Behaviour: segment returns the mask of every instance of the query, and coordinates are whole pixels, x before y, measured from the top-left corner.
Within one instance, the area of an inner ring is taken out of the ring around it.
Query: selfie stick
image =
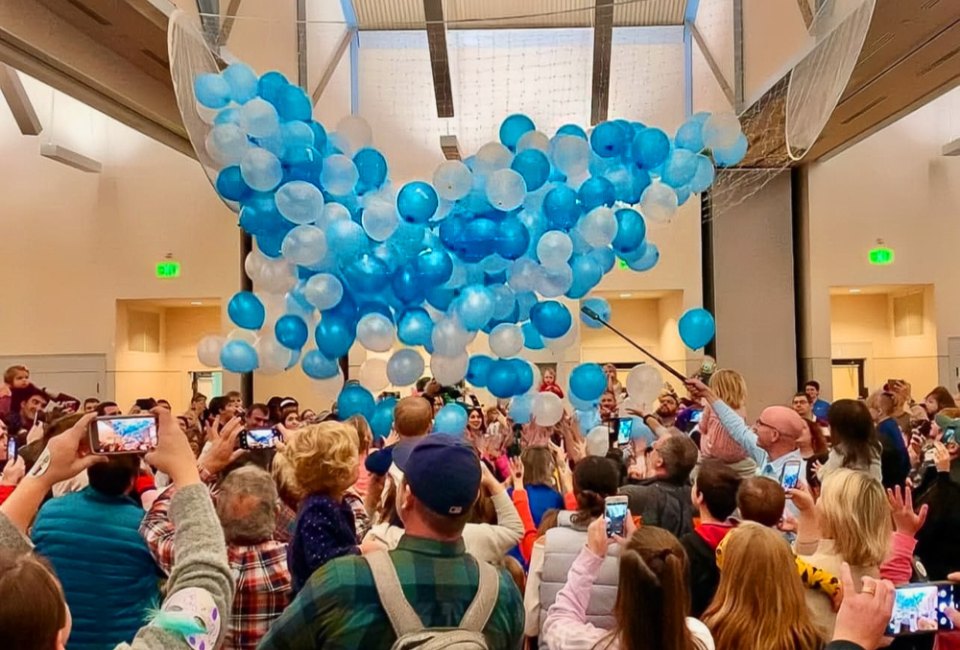
[[[642,353],[650,358],[662,368],[682,382],[686,382],[688,378],[668,364],[663,361],[632,340],[598,315],[594,310],[586,306],[582,306],[580,311],[590,318],[600,323],[612,331],[638,350]]]

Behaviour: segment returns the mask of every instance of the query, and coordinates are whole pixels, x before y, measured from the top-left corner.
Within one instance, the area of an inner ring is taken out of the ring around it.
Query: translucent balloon
[[[216,162],[222,165],[232,165],[240,163],[243,156],[250,147],[250,143],[242,129],[235,124],[229,124],[215,125],[208,134],[205,142],[206,150]]]
[[[567,176],[575,176],[585,173],[588,169],[591,149],[588,142],[578,137],[570,135],[557,135],[551,142],[550,156],[556,168]]]
[[[464,288],[456,302],[456,313],[465,329],[469,331],[476,331],[484,328],[493,316],[495,304],[493,293],[489,288],[481,285],[472,285]]]
[[[474,159],[474,170],[477,175],[484,177],[497,170],[508,168],[512,162],[513,154],[506,147],[499,143],[489,142],[480,147]]]
[[[465,378],[468,364],[468,356],[465,351],[457,355],[449,357],[436,354],[432,355],[430,366],[431,372],[434,378],[443,386],[452,386],[458,383]]]
[[[578,224],[579,232],[586,242],[594,247],[602,247],[609,246],[616,236],[618,227],[617,220],[612,209],[607,207],[598,207],[589,212]]]
[[[707,345],[715,336],[715,323],[713,315],[704,309],[698,308],[689,310],[683,314],[678,323],[680,336],[686,346],[694,350],[700,349]]]
[[[400,316],[397,327],[398,337],[400,341],[406,345],[429,345],[431,341],[434,324],[428,313],[423,308],[413,308],[406,311]]]
[[[650,409],[658,397],[664,385],[660,372],[652,366],[645,364],[641,364],[634,367],[627,376],[626,389],[631,399]]]
[[[590,137],[590,143],[593,150],[600,156],[606,158],[610,158],[618,156],[622,154],[628,143],[627,139],[629,133],[618,121],[609,121],[598,124],[592,131]]]
[[[328,247],[339,259],[344,260],[354,258],[364,251],[368,245],[366,234],[361,225],[349,220],[337,220],[328,226],[326,233]]]
[[[689,187],[691,192],[698,193],[705,191],[712,185],[715,178],[715,169],[713,163],[707,156],[701,155],[697,155],[697,170],[693,178],[691,179]]]
[[[291,163],[306,162],[308,157],[303,150],[313,147],[315,140],[315,135],[312,129],[306,122],[298,121],[292,121],[281,124],[280,133],[283,143],[283,161]]]
[[[313,185],[304,181],[291,181],[281,186],[277,191],[275,196],[276,206],[281,215],[292,223],[301,224],[315,223],[321,217],[324,206],[323,194]]]
[[[307,325],[303,318],[292,314],[281,316],[276,322],[274,328],[274,334],[278,343],[288,349],[293,350],[298,350],[303,347],[309,337],[309,333]]]
[[[201,364],[207,367],[215,368],[220,366],[220,354],[223,347],[227,341],[225,337],[218,335],[209,335],[202,338],[198,344],[197,351],[197,356]]]
[[[562,400],[555,394],[550,392],[539,392],[533,397],[531,411],[533,418],[538,425],[547,427],[556,425],[563,417],[564,411]]]
[[[226,80],[218,74],[212,73],[205,73],[197,76],[194,83],[194,90],[196,98],[199,104],[204,107],[216,109],[225,107],[230,102],[230,87]]]
[[[532,411],[533,397],[529,395],[521,395],[512,398],[510,403],[509,412],[509,417],[517,424],[526,424],[530,422]]]
[[[347,115],[338,122],[336,128],[337,134],[344,138],[352,151],[357,151],[370,145],[372,141],[372,130],[368,122],[363,118],[359,116]]]
[[[324,160],[323,169],[321,173],[321,184],[325,190],[336,196],[343,196],[351,193],[356,185],[359,178],[359,174],[353,160],[343,154],[334,154]]]
[[[517,141],[516,152],[521,152],[532,149],[538,150],[545,153],[549,150],[550,140],[545,134],[539,131],[528,131]]]
[[[266,292],[281,293],[288,291],[296,284],[296,279],[293,273],[293,267],[284,260],[268,258],[258,251],[254,250],[249,253],[244,263],[246,273],[258,288]]]
[[[372,394],[364,387],[358,384],[349,384],[343,388],[337,400],[337,416],[343,420],[346,420],[355,415],[359,415],[368,420],[372,417],[376,404]]]
[[[678,148],[682,148],[693,152],[698,153],[704,149],[703,128],[704,119],[693,116],[686,121],[678,130],[675,137],[675,143]]]
[[[593,297],[583,301],[581,306],[591,310],[600,317],[603,321],[610,322],[612,310],[609,304],[604,298]],[[601,329],[605,326],[600,322],[582,311],[580,317],[582,323],[593,329]]]
[[[697,172],[698,166],[698,155],[691,152],[685,149],[674,149],[665,162],[661,174],[661,181],[674,188],[679,188],[688,184]]]
[[[546,233],[541,237],[536,247],[537,257],[544,266],[551,267],[558,266],[566,263],[570,258],[573,252],[573,245],[569,237],[566,233],[556,230]]]
[[[489,336],[489,343],[491,351],[499,357],[504,358],[512,357],[520,353],[523,347],[524,339],[521,329],[518,325],[507,323],[502,323],[493,328]]]
[[[281,251],[284,257],[292,263],[303,266],[312,266],[323,260],[327,253],[327,245],[325,233],[318,227],[311,225],[299,225],[289,231],[283,240]]]
[[[397,229],[400,223],[394,203],[378,196],[367,202],[361,218],[363,228],[368,236],[373,240],[383,242],[390,238]]]
[[[556,301],[548,300],[537,304],[531,310],[531,320],[539,333],[544,337],[553,338],[558,338],[564,335],[571,327],[572,319],[568,309],[562,304]]]
[[[227,342],[237,340],[246,342],[253,346],[257,343],[258,335],[256,331],[240,328],[234,328],[228,333],[226,338]]]
[[[569,385],[571,393],[580,399],[586,401],[598,400],[607,388],[607,378],[601,366],[595,363],[586,363],[576,366],[571,372],[569,378]]]
[[[280,161],[275,155],[262,148],[254,147],[247,150],[240,161],[240,170],[245,183],[254,190],[262,192],[269,192],[278,186],[281,182],[283,173]]]
[[[530,148],[518,153],[511,164],[511,169],[516,172],[522,177],[526,191],[535,191],[544,185],[549,178],[550,172],[550,163],[546,155],[540,149]],[[488,201],[489,199],[489,180],[488,182]]]
[[[220,354],[220,364],[226,371],[237,373],[243,373],[252,372],[258,368],[259,364],[257,352],[251,344],[245,341],[233,340],[235,341],[227,341],[222,348]]]
[[[368,358],[361,366],[359,379],[362,385],[375,393],[381,391],[387,387],[390,382],[387,373],[387,361],[377,358]]]
[[[511,150],[515,150],[520,138],[525,134],[535,130],[534,122],[527,116],[522,114],[515,114],[507,117],[502,123],[499,130],[499,137],[502,144]]]
[[[705,146],[711,149],[726,149],[732,147],[742,133],[739,119],[733,112],[723,112],[710,115],[704,123],[702,133]]]
[[[636,164],[647,170],[656,168],[666,160],[670,152],[670,139],[662,130],[654,128],[647,128],[640,131],[635,137],[631,148]]]
[[[588,255],[576,255],[571,261],[570,265],[573,278],[570,288],[566,293],[567,297],[577,299],[581,298],[594,288],[600,281],[603,276],[603,270],[595,260]]]
[[[655,181],[645,190],[640,203],[641,212],[646,219],[657,224],[667,224],[672,220],[678,209],[678,199],[675,191],[667,185],[659,181]]]
[[[587,434],[584,436],[586,445],[586,452],[588,456],[594,456],[603,457],[608,453],[610,446],[609,428],[605,425],[594,426],[587,428],[582,427],[588,422],[584,418],[581,422],[582,430],[586,430]],[[593,410],[585,415],[586,418],[592,418]]]
[[[384,182],[387,175],[387,163],[382,153],[372,148],[363,148],[354,155],[353,160],[357,168],[360,183],[367,189],[378,189]]]
[[[240,108],[240,126],[249,136],[257,138],[265,138],[278,132],[280,127],[279,116],[275,107],[270,103],[260,98],[253,98]]]
[[[405,348],[394,353],[389,360],[387,366],[387,372],[390,383],[395,386],[402,387],[414,384],[424,374],[425,364],[423,358],[416,350]]]
[[[403,186],[397,197],[397,207],[401,218],[408,223],[425,223],[436,213],[439,203],[438,195],[432,186],[422,181],[414,181]]]
[[[345,220],[351,220],[351,215],[348,209],[340,204],[331,202],[324,205],[320,216],[316,224],[325,230],[331,226],[334,222]]]
[[[437,433],[455,436],[463,435],[467,426],[468,416],[467,412],[461,405],[454,403],[444,405],[434,416],[434,424],[433,431]]]
[[[392,347],[395,340],[395,332],[393,324],[390,319],[379,313],[371,313],[362,317],[357,324],[357,339],[365,349],[375,352],[388,352]]]
[[[242,291],[235,294],[228,303],[228,315],[231,321],[240,328],[251,330],[257,330],[263,325],[265,317],[265,309],[259,298],[250,291]]]
[[[566,264],[557,266],[543,267],[536,279],[535,290],[545,298],[556,298],[566,294],[569,290],[573,282],[573,273],[571,267]]]
[[[436,322],[433,329],[431,340],[435,353],[440,355],[455,356],[463,352],[471,339],[470,335],[459,322],[457,318],[448,317]]]
[[[738,137],[734,144],[726,148],[717,148],[712,150],[712,155],[718,166],[723,167],[731,167],[741,162],[745,156],[748,149],[748,141],[745,135],[741,133]]]
[[[473,178],[470,170],[462,161],[447,161],[439,165],[433,174],[433,186],[440,198],[451,201],[456,201],[466,196],[472,188]]]
[[[650,242],[646,242],[638,249],[639,255],[627,261],[628,265],[631,270],[642,272],[652,269],[658,263],[660,255],[658,247],[654,244]]]
[[[501,169],[491,173],[488,178],[485,189],[487,199],[496,209],[506,212],[519,207],[523,202],[526,192],[526,187],[523,177],[513,169]]]
[[[331,274],[321,273],[311,276],[306,282],[303,293],[306,299],[319,310],[324,311],[332,308],[339,304],[343,295],[343,288],[342,284],[338,278]]]
[[[221,74],[222,78],[226,81],[229,87],[231,99],[238,104],[244,104],[257,96],[258,88],[258,78],[254,71],[247,65],[243,63],[237,62],[229,65]]]
[[[509,318],[516,308],[515,292],[510,288],[502,283],[491,287],[494,294],[495,304],[493,316],[494,320],[503,320]]]
[[[475,386],[481,388],[486,386],[489,372],[494,362],[489,356],[483,355],[472,355],[469,360],[466,381]]]

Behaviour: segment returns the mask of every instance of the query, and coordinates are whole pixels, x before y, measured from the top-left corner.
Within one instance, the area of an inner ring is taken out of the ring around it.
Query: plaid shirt
[[[291,580],[286,558],[287,544],[273,540],[253,545],[228,545],[227,550],[229,563],[237,584],[228,633],[222,648],[226,650],[254,650],[271,625],[289,604],[291,597]],[[174,526],[169,517],[169,503],[174,490],[168,489],[158,497],[142,522],[140,530],[159,566],[169,574],[174,562]]]
[[[369,566],[361,556],[348,556],[331,560],[315,573],[263,640],[261,650],[285,650],[322,648],[326,650],[351,649],[375,650],[391,648],[397,637],[381,605]],[[456,627],[477,593],[479,572],[476,559],[466,554],[463,541],[444,543],[405,535],[390,555],[395,565],[404,594],[426,627]],[[522,645],[524,612],[521,594],[508,574],[501,568],[499,598],[484,631],[490,648],[494,650],[516,650]]]

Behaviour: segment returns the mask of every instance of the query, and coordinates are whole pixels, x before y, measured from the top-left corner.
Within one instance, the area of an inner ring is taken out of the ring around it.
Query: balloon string
[[[650,358],[665,370],[682,382],[686,382],[688,378],[671,366],[654,355],[631,339],[602,318],[592,309],[586,306],[582,306],[580,311],[590,318],[600,323],[619,336],[628,343]]]

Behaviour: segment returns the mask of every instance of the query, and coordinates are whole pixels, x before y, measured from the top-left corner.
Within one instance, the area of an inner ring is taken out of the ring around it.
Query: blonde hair
[[[399,437],[418,437],[428,433],[433,420],[433,408],[430,402],[422,396],[408,396],[398,401],[394,411],[394,427]]]
[[[747,398],[747,389],[745,381],[742,375],[736,371],[728,369],[719,369],[710,379],[709,386],[717,395],[722,400],[733,409],[740,409],[745,405]]]
[[[293,510],[297,510],[301,501],[305,498],[306,492],[296,479],[293,465],[284,453],[279,453],[274,456],[271,466],[271,473],[277,488],[280,499]]]
[[[864,472],[843,468],[830,473],[823,481],[820,498],[817,507],[823,537],[833,540],[837,552],[849,565],[861,567],[878,566],[886,556],[892,534],[891,513],[882,485]]]
[[[347,423],[355,427],[357,431],[359,442],[358,450],[360,455],[366,454],[369,450],[373,440],[373,436],[372,431],[366,419],[361,415],[358,414],[348,418]]]
[[[702,619],[711,631],[717,650],[820,650],[825,642],[813,621],[805,600],[804,588],[796,571],[794,558],[789,546],[777,531],[752,522],[744,522],[728,534],[724,543],[721,576],[716,593]]]
[[[296,480],[306,493],[325,493],[336,494],[342,492],[355,482],[359,459],[359,441],[357,430],[349,424],[337,422],[326,422],[300,429],[285,448],[284,453],[292,464]]]

